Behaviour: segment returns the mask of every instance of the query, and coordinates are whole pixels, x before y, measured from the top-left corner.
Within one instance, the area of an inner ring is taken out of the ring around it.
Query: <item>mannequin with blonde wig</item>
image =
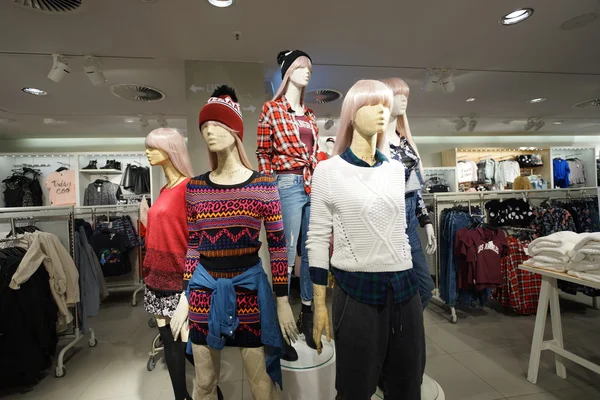
[[[144,298],[145,309],[154,316],[157,322],[159,333],[163,343],[165,358],[176,400],[184,400],[191,399],[186,387],[185,362],[185,347],[187,339],[187,330],[181,334],[183,340],[178,340],[172,331],[170,324],[180,299],[180,293],[182,289],[184,260],[186,255],[188,234],[185,207],[185,186],[193,174],[184,136],[175,128],[158,128],[149,133],[145,139],[146,155],[151,166],[158,166],[162,167],[167,183],[162,189],[158,197],[148,212],[146,243],[146,253],[143,264],[143,273],[146,286]]]
[[[236,147],[234,155],[243,166],[251,171],[253,168],[248,158],[246,153],[242,142],[238,135],[238,133],[225,125],[219,122],[213,121],[209,121],[202,125],[200,128],[201,132],[203,127],[206,124],[210,124],[221,127],[231,134],[235,139]],[[210,168],[213,170],[216,170],[218,166],[218,157],[216,152],[212,152],[208,149],[209,155]]]
[[[332,272],[335,278],[332,308],[335,331],[337,400],[368,399],[374,394],[381,377],[385,399],[421,400],[422,354],[425,341],[422,310],[418,290],[418,277],[414,274],[406,231],[404,186],[406,170],[401,163],[388,159],[389,149],[385,135],[394,100],[392,90],[383,83],[375,80],[360,80],[347,93],[342,106],[338,131],[332,158],[319,163],[313,176],[312,209],[307,245],[315,303],[313,336],[319,353],[322,348],[322,332],[330,342],[331,334],[326,295],[328,272]],[[331,236],[334,240],[333,254],[329,257]]]
[[[260,172],[275,175],[280,196],[286,237],[288,262],[290,270],[290,280],[293,267],[300,268],[300,287],[302,306],[297,325],[310,347],[315,348],[312,338],[312,303],[313,295],[305,246],[310,215],[310,188],[313,171],[317,164],[318,142],[318,129],[315,115],[304,103],[304,97],[312,72],[312,62],[309,55],[300,50],[286,51],[279,52],[277,59],[281,71],[282,81],[271,100],[264,104],[259,121],[257,135],[257,155]],[[294,361],[299,357],[293,348],[287,346],[285,360]],[[297,253],[300,257],[300,265],[295,265]]]

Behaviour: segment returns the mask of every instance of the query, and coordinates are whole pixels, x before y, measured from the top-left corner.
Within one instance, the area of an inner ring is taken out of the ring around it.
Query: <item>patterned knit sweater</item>
[[[406,231],[404,192],[404,166],[395,159],[376,168],[366,168],[353,165],[345,161],[339,156],[335,156],[330,159],[319,163],[314,173],[312,185],[310,227],[308,234],[307,247],[310,267],[326,269],[330,266],[329,256],[330,238],[333,231],[334,249],[330,265],[341,270],[351,272],[388,272],[408,270],[412,267],[411,251]]]
[[[256,170],[247,181],[237,185],[220,185],[210,181],[209,172],[190,180],[186,190],[186,202],[189,236],[184,275],[184,290],[193,274],[199,261],[214,278],[233,270],[239,271],[247,269],[257,264],[260,260],[258,254],[261,244],[259,237],[263,221],[267,234],[274,290],[277,296],[284,296],[288,294],[288,270],[285,239],[279,195],[274,178],[260,174]]]
[[[148,219],[146,243],[146,253],[143,264],[144,281],[148,287],[156,291],[173,292],[182,292],[182,279],[187,248],[188,231],[186,217],[185,188],[190,179],[186,179],[172,188],[164,187],[148,212]]]

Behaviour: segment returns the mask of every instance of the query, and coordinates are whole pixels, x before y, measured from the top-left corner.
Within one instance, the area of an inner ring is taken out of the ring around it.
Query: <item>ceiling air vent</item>
[[[342,98],[342,93],[336,90],[330,89],[316,89],[318,90],[313,90],[306,93],[304,100],[306,103],[317,104],[323,104],[330,103]]]
[[[111,86],[111,92],[116,96],[127,100],[145,102],[154,102],[162,100],[165,98],[165,94],[157,89],[146,86],[130,84],[119,84]]]
[[[52,13],[62,13],[71,12],[76,10],[82,5],[82,0],[13,0],[14,3],[23,7],[34,10]]]
[[[573,106],[575,108],[587,108],[600,107],[600,98],[596,98],[594,99],[593,99],[585,101],[578,103]]]

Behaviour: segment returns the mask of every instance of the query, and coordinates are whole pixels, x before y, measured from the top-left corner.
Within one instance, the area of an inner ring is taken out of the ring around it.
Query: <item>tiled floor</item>
[[[425,315],[427,342],[427,373],[443,387],[447,400],[487,400],[502,399],[535,400],[557,400],[561,399],[592,400],[600,399],[600,376],[567,361],[568,379],[564,380],[554,375],[552,355],[544,353],[537,386],[530,384],[526,379],[529,349],[533,328],[534,317],[509,316],[490,309],[474,314],[461,313],[458,325],[449,324],[443,310],[431,304]],[[158,331],[147,326],[148,316],[141,306],[131,307],[129,297],[114,295],[102,308],[99,316],[89,322],[97,332],[98,346],[90,349],[84,340],[67,362],[67,376],[58,380],[51,374],[27,394],[13,394],[3,398],[30,400],[172,400],[173,396],[165,364],[161,360],[155,370],[149,373],[146,368],[151,341]],[[600,364],[600,311],[584,309],[567,304],[562,315],[566,345],[570,349]],[[222,376],[220,384],[226,399],[235,398],[251,399],[238,351],[230,348],[223,356]],[[191,392],[193,378],[193,368],[188,368],[188,386]]]

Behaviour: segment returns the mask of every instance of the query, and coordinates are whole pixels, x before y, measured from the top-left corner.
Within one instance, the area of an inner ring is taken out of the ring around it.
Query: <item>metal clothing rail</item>
[[[51,221],[63,221],[67,223],[68,235],[68,247],[70,255],[74,260],[74,207],[70,206],[50,206],[46,207],[30,207],[0,208],[0,221],[10,221],[11,230],[16,240],[16,221],[36,222]],[[64,359],[66,352],[76,345],[79,341],[85,337],[79,326],[78,304],[68,306],[73,314],[72,331],[66,334],[59,334],[60,337],[72,337],[72,340],[64,347],[60,351],[57,358],[57,365],[55,369],[55,375],[58,379],[66,374],[66,368],[64,365]],[[95,347],[97,343],[94,330],[89,327],[90,337],[88,343],[90,347]],[[9,237],[4,240],[9,240]]]
[[[80,217],[89,216],[94,224],[96,221],[96,216],[101,215],[106,215],[109,223],[111,215],[116,216],[122,216],[127,215],[135,217],[135,221],[131,222],[139,235],[139,227],[137,222],[139,219],[139,204],[128,205],[87,206],[75,207],[75,216]],[[141,275],[141,252],[138,245],[135,267],[130,281],[125,281],[107,282],[107,287],[109,292],[124,291],[133,291],[131,304],[134,308],[138,304],[137,299],[138,294],[144,289],[144,285]]]
[[[440,290],[441,261],[440,256],[441,251],[440,226],[441,211],[440,206],[446,204],[463,204],[468,206],[470,211],[472,206],[480,206],[485,220],[485,203],[491,200],[498,199],[505,199],[522,197],[524,201],[535,200],[562,200],[579,199],[598,195],[599,188],[595,187],[585,187],[583,188],[572,188],[540,190],[514,190],[487,192],[465,192],[437,193],[433,194],[434,227],[437,243],[438,252],[434,260],[436,273],[434,294],[432,301],[442,307],[450,307],[450,322],[457,323],[458,319],[454,305],[448,305],[441,299]],[[426,198],[424,197],[425,202],[431,201],[431,195]]]

